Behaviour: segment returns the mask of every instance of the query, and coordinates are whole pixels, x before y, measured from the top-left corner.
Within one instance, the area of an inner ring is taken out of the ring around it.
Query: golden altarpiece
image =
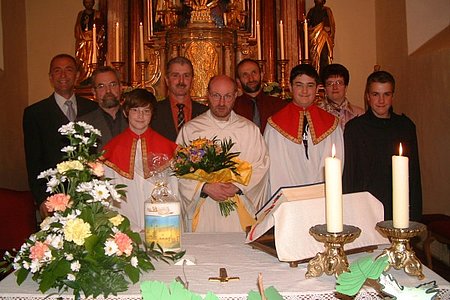
[[[235,65],[244,58],[258,59],[257,32],[256,22],[260,22],[260,65],[264,68],[264,82],[278,82],[287,86],[288,70],[302,61],[303,37],[302,24],[305,12],[305,0],[294,1],[284,0],[125,0],[99,0],[99,10],[107,16],[107,35],[106,64],[116,67],[122,75],[122,80],[125,86],[143,86],[154,91],[159,99],[167,94],[164,79],[166,62],[175,56],[185,56],[192,61],[194,68],[194,78],[191,96],[198,101],[206,99],[207,84],[211,76],[225,74],[235,78]],[[284,24],[284,59],[280,60],[280,19]],[[284,63],[286,76],[281,76],[280,63]]]

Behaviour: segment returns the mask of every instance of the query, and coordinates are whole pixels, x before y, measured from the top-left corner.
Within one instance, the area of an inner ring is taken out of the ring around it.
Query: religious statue
[[[332,62],[335,32],[335,24],[332,12],[329,7],[325,6],[326,0],[314,0],[315,6],[309,10],[307,15],[310,49],[310,57],[313,65],[319,74],[321,69]]]
[[[79,84],[85,82],[92,74],[93,70],[92,63],[96,62],[101,64],[104,60],[105,54],[104,44],[105,44],[105,24],[102,16],[100,12],[94,8],[95,0],[83,0],[83,4],[85,9],[79,12],[76,20],[74,33],[76,42],[75,47],[75,54],[80,70],[80,75],[78,80]],[[96,41],[96,50],[94,54],[94,38]],[[94,23],[95,25],[96,37],[93,36],[94,28]]]

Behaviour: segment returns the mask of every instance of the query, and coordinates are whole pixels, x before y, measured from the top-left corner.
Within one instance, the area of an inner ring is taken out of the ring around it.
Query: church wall
[[[27,36],[28,60],[28,66],[29,78],[28,83],[29,93],[28,102],[31,104],[49,96],[53,90],[48,80],[49,62],[54,55],[61,53],[75,54],[74,26],[78,12],[84,8],[81,0],[43,0],[39,1],[31,0],[26,0]]]
[[[22,114],[23,110],[27,105],[27,59],[25,9],[25,0],[8,1],[4,0],[0,4],[2,5],[0,22],[2,20],[3,36],[3,45],[4,65],[3,70],[0,70],[0,104],[2,108],[0,115],[0,139],[1,143],[0,152],[0,187],[22,190],[27,190],[26,171],[24,157],[22,127]]]

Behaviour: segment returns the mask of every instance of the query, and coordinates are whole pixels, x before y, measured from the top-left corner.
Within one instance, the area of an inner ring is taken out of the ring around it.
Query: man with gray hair
[[[95,70],[92,76],[92,90],[99,105],[97,109],[77,119],[77,120],[86,122],[101,131],[102,135],[98,144],[97,151],[101,150],[103,145],[106,145],[110,140],[128,127],[128,123],[122,111],[120,103],[121,97],[121,84],[117,71],[111,67],[107,66],[102,66]]]

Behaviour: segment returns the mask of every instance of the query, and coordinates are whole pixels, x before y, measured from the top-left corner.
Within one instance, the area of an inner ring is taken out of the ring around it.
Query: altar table
[[[277,258],[253,248],[245,242],[245,234],[237,233],[188,233],[182,235],[182,246],[186,251],[186,258],[196,261],[196,265],[175,265],[162,262],[154,262],[156,270],[143,274],[140,280],[156,280],[170,283],[179,275],[184,281],[183,268],[191,291],[204,295],[209,291],[216,293],[221,299],[246,299],[247,293],[251,290],[257,291],[256,284],[258,273],[262,273],[265,288],[273,286],[283,295],[284,299],[307,299],[311,300],[326,299],[339,299],[334,297],[335,283],[335,277],[324,275],[317,278],[305,279],[307,264],[301,264],[296,268],[291,268],[288,263],[280,262]],[[47,296],[37,291],[38,285],[29,278],[19,287],[15,282],[16,277],[12,274],[0,282],[0,299],[11,300],[26,300],[43,299]],[[426,277],[421,281],[414,277],[409,276],[401,270],[388,270],[401,285],[412,286],[435,280],[439,287],[441,299],[450,299],[450,283],[424,266],[423,272]],[[220,267],[225,267],[229,276],[238,276],[241,280],[224,283],[207,281],[209,277],[218,277]],[[139,283],[131,286],[128,291],[110,299],[141,299]],[[364,287],[356,299],[383,299],[375,293],[373,289]],[[372,253],[360,253],[349,256],[350,262],[362,256],[368,255],[375,256],[379,254],[384,247],[379,249]],[[70,294],[65,294],[62,299],[68,299],[72,298]],[[56,299],[57,296],[52,296],[48,299]]]

